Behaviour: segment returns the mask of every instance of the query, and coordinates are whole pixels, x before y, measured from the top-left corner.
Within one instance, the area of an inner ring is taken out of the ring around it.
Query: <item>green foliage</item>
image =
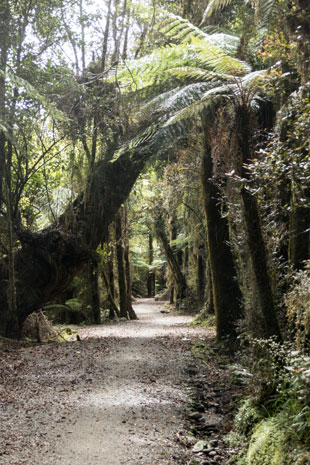
[[[249,386],[256,396],[247,400],[238,412],[236,419],[236,429],[238,433],[247,434],[258,420],[264,417],[270,418],[270,422],[266,423],[267,427],[277,425],[277,431],[285,433],[285,437],[293,443],[309,445],[310,431],[310,357],[293,348],[289,343],[280,344],[273,339],[267,340],[254,340],[252,344],[253,352],[251,357],[252,361],[251,371],[253,376],[249,380]]]
[[[277,196],[284,192],[289,186],[293,193],[289,203],[280,204],[277,206],[284,209],[288,212],[297,207],[310,205],[307,192],[310,172],[310,161],[309,157],[310,151],[310,110],[309,87],[305,86],[292,94],[287,104],[283,106],[277,115],[279,122],[274,135],[268,145],[267,149],[261,149],[259,153],[259,157],[251,167],[253,176],[256,180],[256,186],[257,192],[265,193],[269,195]]]
[[[279,13],[279,9],[286,2],[282,0],[245,0],[245,3],[251,3],[256,13],[257,19],[259,24],[263,26],[267,24]],[[226,7],[234,4],[236,0],[210,0],[206,9],[205,10],[201,24],[204,24],[211,15],[218,10],[222,10]]]
[[[77,312],[81,311],[82,305],[82,304],[78,299],[74,298],[67,300],[65,304],[71,309],[71,311]]]
[[[244,400],[242,404],[238,410],[237,414],[235,418],[235,428],[237,433],[242,436],[248,437],[251,432],[256,424],[262,420],[264,416],[258,404],[257,399],[251,397],[247,398],[249,399]]]
[[[294,331],[296,342],[298,348],[307,348],[309,344],[310,328],[310,275],[309,262],[305,269],[298,272],[294,275],[294,282],[290,290],[286,295],[285,300],[285,304],[287,311],[287,317]]]
[[[268,419],[259,424],[251,438],[247,456],[248,465],[288,465],[287,446],[287,435],[284,430],[279,429],[278,423],[273,419]]]
[[[171,73],[176,75],[178,69],[184,70],[189,67],[194,67],[211,71],[220,74],[228,74],[239,75],[249,71],[248,65],[230,55],[237,53],[236,52],[239,40],[237,37],[227,34],[207,34],[181,18],[173,16],[172,21],[173,26],[171,29],[171,17],[168,22],[169,26],[162,29],[166,34],[174,36],[174,32],[185,29],[186,33],[184,37],[177,34],[178,44],[161,48],[151,54],[136,60],[129,61],[122,69],[118,71],[117,77],[120,81],[127,91],[136,91],[172,81]],[[173,82],[175,87],[175,79]]]

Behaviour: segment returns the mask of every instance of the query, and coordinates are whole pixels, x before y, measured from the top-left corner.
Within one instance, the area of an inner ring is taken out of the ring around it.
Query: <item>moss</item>
[[[258,422],[259,422],[264,418],[260,410],[256,405],[256,398],[250,397],[244,401],[239,409],[235,419],[236,431],[239,434],[243,436],[247,436]]]
[[[292,458],[289,454],[288,445],[288,434],[285,430],[280,428],[279,423],[273,418],[263,421],[258,425],[252,436],[247,455],[248,465],[290,465]]]

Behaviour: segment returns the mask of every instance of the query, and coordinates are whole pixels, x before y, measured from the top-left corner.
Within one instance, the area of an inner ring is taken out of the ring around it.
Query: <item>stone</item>
[[[196,420],[200,420],[202,417],[201,413],[197,412],[193,412],[189,414],[189,417],[192,419]]]
[[[203,440],[198,441],[194,446],[192,450],[193,452],[194,453],[198,453],[203,451],[207,446],[207,441]]]

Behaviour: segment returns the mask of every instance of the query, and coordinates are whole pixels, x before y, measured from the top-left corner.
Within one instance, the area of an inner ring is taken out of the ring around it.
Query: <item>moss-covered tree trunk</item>
[[[96,249],[100,243],[106,240],[108,228],[120,207],[125,201],[151,153],[130,153],[124,152],[114,161],[102,161],[96,164],[93,171],[90,175],[87,189],[82,193],[76,199],[57,220],[54,224],[38,233],[33,233],[29,231],[19,231],[19,238],[21,245],[14,255],[15,271],[17,283],[16,290],[16,303],[17,323],[12,326],[7,297],[8,293],[9,269],[6,257],[0,260],[0,334],[9,337],[20,337],[22,324],[28,315],[56,297],[67,287],[77,273],[88,263],[93,259]]]
[[[128,299],[126,278],[124,256],[123,236],[122,231],[122,221],[121,212],[119,212],[115,219],[116,251],[117,260],[118,280],[119,297],[120,317],[123,318],[129,319],[127,297]]]
[[[161,218],[158,218],[155,223],[155,232],[161,246],[171,272],[175,284],[175,288],[176,294],[175,296],[176,300],[181,300],[186,297],[187,291],[187,285],[186,280],[183,274],[178,258],[171,247],[167,236],[165,231],[165,227],[163,222]]]
[[[130,252],[129,248],[128,229],[128,208],[126,204],[123,209],[124,219],[124,250],[125,272],[126,277],[127,295],[127,309],[129,317],[132,321],[138,319],[136,313],[133,308],[132,303],[132,282],[130,262]]]
[[[220,339],[227,337],[235,337],[237,321],[242,317],[241,304],[241,294],[236,277],[235,267],[233,258],[229,244],[229,231],[227,219],[221,215],[219,200],[219,191],[213,181],[213,166],[207,128],[205,125],[204,138],[204,148],[202,156],[201,173],[201,177],[203,196],[203,203],[206,220],[208,255],[209,260],[212,285],[212,296],[216,321],[216,328],[217,338]],[[204,125],[208,123],[203,120]]]
[[[154,257],[153,240],[153,236],[150,232],[148,235],[148,264],[150,268],[148,275],[147,282],[147,296],[150,297],[154,297],[155,295],[155,281],[156,277],[155,275],[155,271],[151,268],[153,263]]]
[[[260,306],[264,323],[263,336],[277,336],[279,339],[281,336],[274,304],[271,282],[268,271],[267,254],[261,223],[257,201],[255,197],[246,187],[242,187],[241,194],[244,210],[244,215],[247,239],[248,246],[253,266]],[[248,108],[244,106],[236,107],[237,117],[237,128],[240,148],[243,162],[242,177],[246,179],[249,177],[248,166],[251,161],[250,136],[251,138],[250,123],[251,120]]]
[[[96,324],[101,324],[100,300],[99,293],[98,272],[98,268],[96,264],[94,263],[90,263],[89,268],[90,289],[91,291],[91,304],[92,308],[93,322]]]

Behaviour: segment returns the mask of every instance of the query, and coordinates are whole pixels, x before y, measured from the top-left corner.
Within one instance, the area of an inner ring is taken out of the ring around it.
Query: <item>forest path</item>
[[[185,418],[184,413],[188,389],[188,375],[186,371],[192,360],[190,344],[194,339],[205,338],[209,331],[187,326],[192,317],[161,313],[161,304],[145,298],[134,306],[140,320],[80,328],[79,333],[82,341],[20,349],[17,353],[7,354],[14,381],[8,376],[6,381],[7,393],[11,398],[1,410],[0,465],[76,465],[168,465],[189,463],[190,451],[177,439],[186,434]]]

